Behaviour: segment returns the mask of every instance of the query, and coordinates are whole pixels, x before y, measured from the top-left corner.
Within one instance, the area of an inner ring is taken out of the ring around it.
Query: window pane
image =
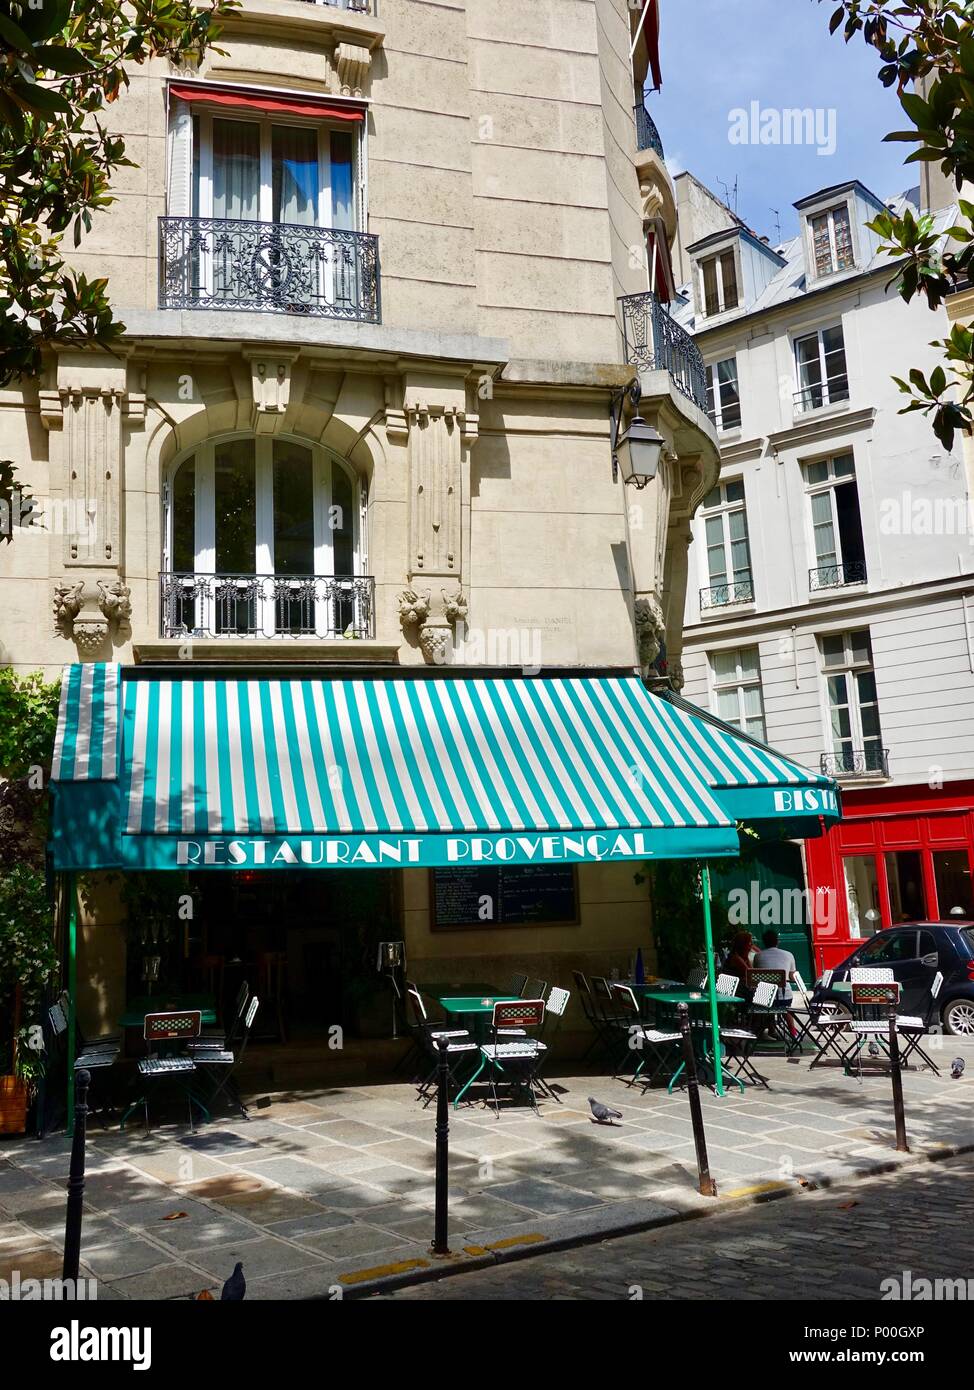
[[[738,294],[736,270],[736,260],[733,251],[722,254],[721,259],[724,298],[723,303],[724,309],[731,309],[736,307],[738,303]]]
[[[934,851],[932,857],[940,918],[947,918],[952,915],[974,918],[974,898],[969,860],[966,851],[962,850]],[[960,914],[953,911],[960,907]]]
[[[720,303],[717,285],[717,263],[715,258],[711,258],[702,262],[703,285],[705,308],[705,314],[711,316],[720,313]]]
[[[729,652],[717,652],[712,655],[712,661],[715,679],[718,682],[723,683],[729,680],[736,680],[738,655],[736,651]]]
[[[848,399],[848,383],[843,335],[841,326],[823,330],[822,341],[825,364],[825,372],[828,385],[828,399],[833,402]]]
[[[827,461],[818,461],[806,465],[806,476],[807,482],[811,485],[818,484],[824,482],[828,479],[828,465]]]
[[[885,856],[889,890],[892,923],[918,921],[928,918],[921,867],[921,856],[919,851],[887,852]],[[895,958],[907,959],[916,955],[916,940],[914,934],[906,934],[907,942]]]
[[[833,267],[828,214],[821,214],[810,219],[816,272],[817,277],[830,273]]]
[[[741,674],[744,679],[758,679],[760,671],[758,647],[744,648],[737,654],[739,659]]]
[[[853,476],[855,471],[854,464],[854,458],[852,454],[847,454],[835,458],[833,461],[833,472],[836,477],[840,477]]]
[[[829,635],[822,638],[823,661],[826,666],[841,666],[844,661],[844,640],[842,635]]]
[[[738,727],[740,726],[740,712],[737,688],[729,690],[717,690],[716,695],[716,712],[719,718]]]
[[[256,566],[256,495],[254,441],[245,439],[216,444],[214,452],[216,544],[216,572],[222,574],[254,574]]]
[[[725,493],[727,502],[744,501],[745,493],[743,481],[728,482],[725,486]]]
[[[832,212],[833,233],[836,250],[836,264],[838,269],[848,268],[854,264],[851,230],[848,207],[843,205]]]
[[[855,937],[871,936],[880,925],[880,915],[877,862],[873,855],[857,855],[843,858],[850,936]]]
[[[174,572],[191,573],[196,570],[195,555],[195,458],[190,458],[181,465],[175,475],[172,487],[172,549],[171,566]]]
[[[277,440],[274,444],[273,504],[274,508],[274,570],[277,575],[310,575],[314,573],[313,463],[310,450],[288,441]]]
[[[804,409],[820,407],[823,403],[823,396],[821,387],[822,375],[818,334],[797,340],[795,345],[800,403]]]
[[[707,547],[708,569],[711,585],[718,585],[726,582],[727,572],[722,514],[706,517],[705,526],[705,535]]]
[[[272,135],[273,218],[277,222],[309,226],[317,225],[319,180],[317,131],[309,128],[273,126]]]
[[[354,230],[355,220],[353,181],[353,147],[351,134],[334,131],[330,135],[332,216],[332,226],[347,230]]]
[[[872,662],[871,642],[868,630],[857,630],[849,635],[853,663]]]
[[[837,559],[830,492],[824,492],[811,495],[813,530],[816,556],[819,567],[827,567],[835,564]]]
[[[346,471],[336,463],[332,464],[331,509],[330,523],[333,533],[333,553],[334,573],[338,576],[350,576],[354,574],[354,495],[352,483]]]
[[[704,508],[709,508],[718,506],[721,502],[721,494],[719,486],[710,491],[704,499],[702,504]]]
[[[214,218],[256,220],[259,214],[260,174],[260,128],[256,123],[213,119],[213,214]]]

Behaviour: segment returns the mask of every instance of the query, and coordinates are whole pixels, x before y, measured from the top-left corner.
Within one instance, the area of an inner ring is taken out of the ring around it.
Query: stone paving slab
[[[412,1086],[397,1084],[280,1093],[253,1110],[250,1121],[232,1115],[196,1131],[164,1124],[150,1132],[91,1129],[83,1249],[106,1298],[183,1298],[218,1289],[238,1258],[244,1262],[250,1297],[329,1297],[450,1271],[459,1263],[506,1258],[625,1229],[723,1210],[726,1204],[811,1188],[895,1166],[890,1079],[883,1076],[846,1077],[840,1072],[766,1057],[760,1062],[773,1087],[720,1098],[701,1090],[711,1169],[721,1192],[717,1203],[696,1193],[696,1164],[686,1093],[641,1092],[604,1076],[559,1079],[563,1104],[545,1102],[537,1116],[528,1107],[506,1108],[499,1117],[478,1103],[451,1112],[451,1243],[487,1252],[441,1261],[428,1254],[432,1227],[435,1112],[417,1105]],[[44,1140],[0,1141],[0,1269],[59,1270],[69,1147],[63,1135]],[[972,1056],[964,1081],[910,1071],[904,1078],[908,1132],[916,1155],[974,1144],[974,1044],[949,1039],[950,1053]],[[619,1125],[595,1126],[586,1107],[591,1094],[624,1112]]]

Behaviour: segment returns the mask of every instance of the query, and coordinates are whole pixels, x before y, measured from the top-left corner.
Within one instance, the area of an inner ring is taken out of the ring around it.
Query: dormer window
[[[823,212],[810,216],[809,220],[816,279],[854,267],[855,259],[848,204],[842,204]]]
[[[729,249],[714,256],[702,259],[699,264],[704,312],[708,318],[738,307],[739,295],[735,250]]]

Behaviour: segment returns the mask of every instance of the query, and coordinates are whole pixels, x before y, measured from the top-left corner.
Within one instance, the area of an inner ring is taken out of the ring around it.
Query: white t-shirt
[[[779,947],[762,948],[755,956],[753,962],[754,968],[782,970],[786,971],[786,982],[783,990],[779,990],[779,1000],[790,1001],[792,997],[790,978],[797,968],[794,956],[789,952]]]

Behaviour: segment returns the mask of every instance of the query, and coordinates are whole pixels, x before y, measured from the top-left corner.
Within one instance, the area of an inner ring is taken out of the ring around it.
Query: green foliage
[[[32,1088],[43,1068],[32,1025],[36,1026],[47,988],[58,972],[58,961],[53,938],[53,921],[43,872],[26,864],[7,866],[0,875],[0,1009],[5,1023],[0,1038],[0,1069],[9,1071],[10,1061],[14,1061],[17,1074]],[[14,997],[19,986],[21,1026],[15,1039],[7,1031],[13,1027]]]
[[[859,35],[881,55],[879,78],[885,87],[896,86],[910,128],[889,133],[886,140],[918,145],[905,162],[938,163],[943,174],[954,181],[958,189],[974,179],[974,6],[967,0],[843,0],[831,15],[830,32],[842,30],[846,43]],[[867,225],[883,239],[882,250],[899,262],[894,284],[907,302],[922,294],[930,308],[938,308],[948,295],[967,283],[974,257],[974,205],[959,199],[961,222],[936,235],[932,218],[906,211],[899,217],[886,212]],[[958,326],[947,339],[930,344],[943,350],[946,367],[938,366],[928,377],[916,368],[896,384],[911,400],[899,413],[921,411],[931,417],[933,430],[945,449],[951,449],[956,431],[974,431],[974,359],[971,332]]]
[[[217,21],[237,6],[239,0],[46,0],[38,7],[25,0],[0,0],[0,43],[5,61],[0,68],[0,386],[38,374],[45,346],[115,346],[124,332],[109,304],[107,280],[70,271],[61,252],[66,233],[76,247],[92,225],[93,214],[111,205],[110,180],[117,169],[132,165],[122,137],[105,129],[104,114],[129,84],[129,69],[161,57],[178,64],[200,59],[220,32]],[[13,498],[12,465],[0,466],[0,501],[9,511]],[[13,527],[0,528],[0,540],[10,540]]]
[[[51,768],[61,682],[46,682],[39,671],[21,676],[8,667],[0,669],[0,775],[9,778],[23,777],[31,767]]]
[[[702,888],[699,865],[691,861],[679,860],[661,861],[651,865],[654,926],[658,967],[662,975],[685,981],[690,970],[703,959],[705,949]],[[716,900],[712,900],[712,931],[715,944],[727,931],[727,910]]]

